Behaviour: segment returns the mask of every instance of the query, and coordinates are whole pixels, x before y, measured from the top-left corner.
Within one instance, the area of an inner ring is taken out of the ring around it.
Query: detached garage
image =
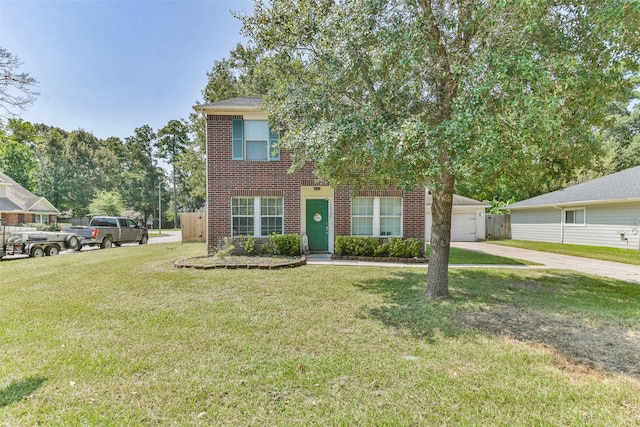
[[[451,241],[456,242],[481,241],[485,240],[485,211],[488,205],[473,199],[457,195],[453,196],[453,205],[451,231]],[[425,224],[425,239],[428,243],[431,239],[431,229],[432,221],[431,210],[432,198],[430,194],[426,194]]]

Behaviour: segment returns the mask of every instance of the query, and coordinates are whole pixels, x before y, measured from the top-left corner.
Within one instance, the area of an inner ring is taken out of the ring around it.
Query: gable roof
[[[622,171],[563,189],[515,203],[506,207],[509,209],[520,209],[524,208],[558,206],[628,201],[636,201],[640,200],[640,166]]]
[[[453,206],[458,207],[464,206],[471,207],[471,206],[480,208],[481,207],[490,207],[490,205],[477,200],[455,194],[453,196]],[[432,205],[432,196],[429,191],[428,191],[425,197],[426,206]]]
[[[0,172],[0,186],[5,187],[4,198],[0,192],[0,212],[13,213],[25,213],[48,214],[59,215],[60,213],[46,198],[35,195],[26,189],[2,172]]]

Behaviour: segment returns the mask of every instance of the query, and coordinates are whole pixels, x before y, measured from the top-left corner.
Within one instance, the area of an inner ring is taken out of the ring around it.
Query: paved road
[[[612,278],[635,283],[640,283],[640,266],[591,259],[530,250],[498,245],[482,242],[452,242],[452,247],[482,252],[493,255],[519,259],[530,261],[542,264],[543,268],[570,270],[576,271],[587,274]]]
[[[177,242],[181,242],[182,238],[181,230],[175,231],[168,231],[162,230],[162,236],[154,237],[150,237],[148,244],[168,243]],[[155,230],[151,230],[151,232],[155,233]]]

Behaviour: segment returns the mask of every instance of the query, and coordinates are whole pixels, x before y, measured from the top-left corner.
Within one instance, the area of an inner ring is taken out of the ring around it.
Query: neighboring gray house
[[[513,240],[523,240],[636,249],[640,249],[640,166],[557,191],[512,204],[508,207],[511,213],[511,235]]]

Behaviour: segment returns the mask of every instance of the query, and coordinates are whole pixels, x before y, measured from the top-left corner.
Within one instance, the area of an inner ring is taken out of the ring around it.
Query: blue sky
[[[173,119],[188,118],[193,106],[202,100],[201,92],[207,84],[207,75],[215,61],[228,57],[230,52],[243,38],[240,33],[241,23],[230,12],[252,11],[252,0],[0,0],[0,45],[22,61],[20,70],[28,73],[39,81],[38,90],[41,96],[18,117],[33,123],[43,123],[69,131],[84,129],[103,139],[112,136],[123,138],[133,135],[134,129],[148,123],[156,131]]]

